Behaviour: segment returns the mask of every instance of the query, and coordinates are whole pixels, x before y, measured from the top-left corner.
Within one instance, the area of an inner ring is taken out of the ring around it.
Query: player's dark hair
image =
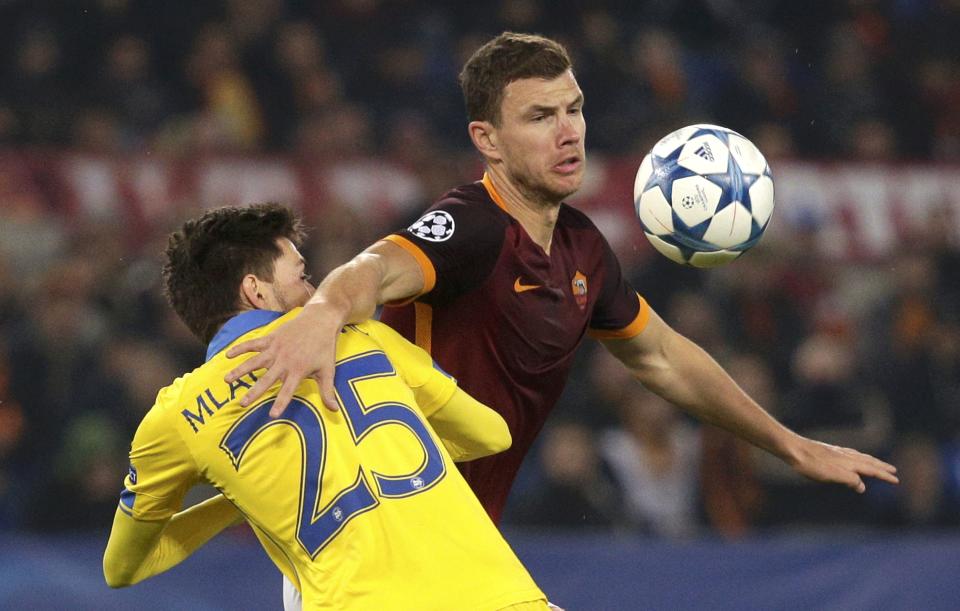
[[[273,282],[274,263],[283,254],[276,240],[286,237],[299,247],[305,235],[299,218],[288,208],[274,202],[241,207],[225,207],[208,211],[198,218],[187,221],[179,230],[169,235],[165,262],[162,272],[165,294],[172,307],[194,335],[207,344],[223,324],[241,309],[239,288],[245,275],[253,274],[267,282]]]
[[[552,80],[572,68],[571,60],[565,48],[557,42],[538,35],[504,32],[478,49],[465,64],[459,76],[469,121],[487,121],[499,126],[501,108],[506,86],[515,80],[529,78],[540,78]]]

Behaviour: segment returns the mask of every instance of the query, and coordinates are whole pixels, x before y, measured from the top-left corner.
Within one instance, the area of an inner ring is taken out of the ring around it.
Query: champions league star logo
[[[442,242],[447,240],[453,235],[455,228],[454,218],[448,213],[442,210],[428,213],[407,229],[416,237],[433,242]]]

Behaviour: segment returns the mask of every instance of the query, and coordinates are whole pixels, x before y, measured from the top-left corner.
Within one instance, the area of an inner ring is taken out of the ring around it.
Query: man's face
[[[286,312],[296,307],[305,305],[315,290],[309,280],[309,275],[305,273],[305,261],[294,244],[288,238],[280,238],[277,242],[283,254],[275,260],[273,282],[269,283],[263,283],[264,289],[263,294],[268,303],[269,309]]]
[[[551,203],[557,203],[578,190],[582,182],[586,157],[584,148],[585,122],[582,112],[583,95],[572,72],[568,70],[553,80],[534,78],[516,80],[507,85],[501,108],[501,123],[495,130],[497,142],[504,168],[515,184],[528,196]]]

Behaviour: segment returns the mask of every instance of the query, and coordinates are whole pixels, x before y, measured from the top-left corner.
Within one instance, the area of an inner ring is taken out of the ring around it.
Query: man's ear
[[[468,124],[468,131],[473,144],[484,157],[494,160],[500,160],[502,156],[499,147],[498,136],[496,127],[490,122],[486,121],[473,121]]]
[[[240,290],[242,302],[253,309],[266,309],[267,304],[263,292],[265,287],[261,281],[253,274],[246,274],[242,280]]]

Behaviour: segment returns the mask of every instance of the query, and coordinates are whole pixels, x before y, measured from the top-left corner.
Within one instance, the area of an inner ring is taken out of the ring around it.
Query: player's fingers
[[[269,414],[271,418],[277,418],[282,415],[293,397],[299,381],[293,376],[289,376],[284,382],[272,406]]]
[[[337,411],[339,406],[334,389],[333,373],[328,370],[322,370],[313,377],[317,380],[322,400],[325,406],[332,411]]]
[[[835,471],[832,478],[828,478],[835,482],[840,483],[860,493],[865,489],[865,485],[862,479],[858,473],[858,468],[854,465],[837,465],[839,470]]]
[[[894,474],[897,473],[897,468],[893,465],[885,462],[874,457],[870,457],[873,464],[878,468],[890,474]]]
[[[897,476],[886,471],[881,470],[876,472],[876,473],[873,477],[892,484],[898,484],[901,482]]]
[[[858,468],[858,473],[862,476],[864,475],[878,479],[894,484],[899,484],[899,480],[897,476],[884,469],[875,466],[871,464]]]
[[[257,370],[271,367],[273,364],[273,357],[266,353],[259,353],[242,362],[231,370],[223,379],[228,383],[232,383],[241,377]]]
[[[897,471],[896,467],[873,456],[850,449],[844,449],[847,453],[855,458],[857,462],[858,470],[863,469],[869,469],[869,471],[860,471],[862,473],[896,483],[896,478],[890,479],[888,478],[894,475]]]
[[[864,464],[876,469],[881,470],[890,474],[896,474],[897,468],[893,465],[883,461],[871,455],[849,448],[840,448],[841,452],[855,459],[858,464]]]
[[[228,358],[233,358],[249,352],[261,352],[270,345],[270,337],[261,337],[242,342],[231,347],[226,354]]]
[[[257,381],[253,386],[240,401],[241,406],[247,407],[257,400],[279,379],[281,374],[277,371],[267,370]]]

